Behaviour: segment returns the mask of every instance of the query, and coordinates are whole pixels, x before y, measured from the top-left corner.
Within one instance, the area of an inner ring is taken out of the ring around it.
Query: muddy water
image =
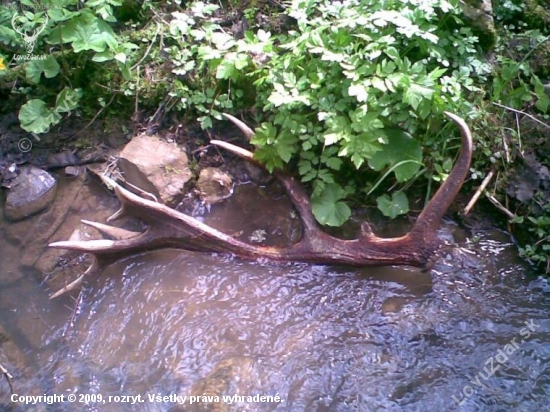
[[[471,243],[471,235],[448,223],[440,233],[444,238],[459,240],[447,249],[434,269],[426,274],[410,268],[353,268],[243,261],[226,257],[167,250],[136,256],[114,264],[88,281],[75,305],[74,296],[50,302],[35,273],[14,274],[7,245],[0,246],[3,262],[0,295],[0,325],[10,341],[0,339],[0,362],[14,374],[13,389],[20,395],[63,394],[115,396],[142,396],[138,405],[106,403],[35,405],[10,404],[8,384],[0,380],[0,410],[51,411],[421,411],[463,410],[468,411],[550,411],[550,289],[519,261],[509,237],[496,231],[476,232],[477,242]],[[173,401],[151,402],[158,395],[188,396],[183,406]],[[267,396],[271,403],[235,398],[231,404],[221,396]],[[246,222],[240,222],[247,237],[253,232]],[[266,227],[267,236],[278,232]],[[189,396],[201,397],[190,404]],[[231,213],[243,212],[241,205]]]

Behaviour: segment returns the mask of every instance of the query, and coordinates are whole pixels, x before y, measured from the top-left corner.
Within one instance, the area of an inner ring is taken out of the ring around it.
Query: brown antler
[[[303,188],[293,177],[283,172],[275,172],[275,176],[282,183],[299,215],[304,226],[302,239],[294,244],[281,248],[254,245],[238,240],[199,221],[164,205],[131,193],[106,176],[101,178],[113,188],[122,205],[123,212],[139,217],[149,225],[144,233],[129,232],[110,226],[92,222],[86,222],[116,240],[68,241],[51,243],[50,247],[68,249],[94,254],[103,263],[108,263],[123,256],[146,250],[171,247],[204,252],[228,253],[249,259],[266,258],[279,261],[296,261],[325,264],[374,265],[410,265],[424,268],[439,246],[436,231],[444,214],[454,199],[468,173],[472,154],[472,139],[470,131],[463,119],[451,113],[445,113],[460,127],[462,138],[462,148],[456,164],[447,179],[430,201],[409,232],[405,236],[394,238],[381,238],[374,235],[365,223],[362,227],[362,235],[356,240],[340,240],[321,231],[312,214],[309,200]],[[212,144],[222,147],[247,160],[254,162],[251,152],[226,142],[212,140]],[[249,137],[254,134],[245,124],[227,115]]]

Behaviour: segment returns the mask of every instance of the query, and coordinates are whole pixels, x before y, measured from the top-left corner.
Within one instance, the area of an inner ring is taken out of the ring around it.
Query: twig
[[[518,113],[516,112],[515,114],[516,124],[518,139],[519,151],[523,158],[524,155],[522,147],[521,134],[521,130],[520,126]]]
[[[494,170],[491,170],[484,179],[479,187],[474,194],[470,201],[464,209],[463,214],[466,215],[469,213],[477,201],[479,197],[488,184],[492,178],[494,174]]]
[[[495,102],[492,102],[492,104],[506,109],[519,114],[522,114],[530,118],[534,121],[540,124],[549,129],[550,129],[550,125],[547,124],[539,120],[535,117],[523,111],[512,108]]]
[[[116,95],[114,92],[111,98],[107,104],[101,108],[88,124],[81,130],[77,133],[74,135],[77,136],[80,134],[90,126],[93,124],[93,123],[102,112],[111,104],[114,99]]]
[[[62,337],[65,337],[69,328],[70,327],[74,325],[74,321],[76,317],[78,310],[82,300],[82,290],[81,290],[76,300],[75,301],[75,305],[70,319],[68,324],[63,333]]]
[[[504,131],[504,129],[502,129],[501,132],[503,145],[505,152],[507,162],[510,163],[511,160],[509,148],[507,142],[506,134]]]
[[[14,394],[13,389],[11,381],[13,378],[13,377],[5,367],[1,364],[0,365],[0,371],[3,375],[8,383],[10,390],[11,394]]]
[[[506,208],[495,198],[493,196],[486,193],[486,197],[492,202],[494,206],[505,214],[510,218],[513,219],[517,217],[516,215]]]
[[[51,295],[49,299],[54,299],[66,293],[67,293],[81,285],[84,278],[84,274],[82,274],[74,281],[64,287],[60,289],[52,295]]]
[[[82,284],[83,280],[86,275],[90,274],[95,267],[96,267],[94,262],[88,269],[75,280],[69,284],[59,290],[49,297],[50,300],[58,297],[76,288]]]
[[[155,42],[157,36],[160,31],[161,26],[157,21],[157,29],[153,38],[149,46],[144,55],[136,64],[132,66],[130,70],[133,70],[140,65],[149,54],[151,49]]]
[[[137,114],[139,109],[139,89],[140,73],[140,69],[138,66],[136,73],[136,85],[138,85],[138,87],[136,87],[135,104],[134,110],[134,114]]]

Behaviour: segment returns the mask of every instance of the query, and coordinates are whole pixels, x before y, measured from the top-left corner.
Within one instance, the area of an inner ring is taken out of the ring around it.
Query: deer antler
[[[283,172],[276,172],[275,176],[284,186],[304,225],[304,233],[301,240],[291,245],[281,248],[253,245],[236,239],[176,210],[134,194],[119,185],[107,176],[101,178],[112,187],[122,204],[122,211],[140,218],[149,225],[143,233],[125,232],[115,227],[89,222],[106,236],[113,236],[116,240],[66,241],[51,243],[50,247],[74,250],[95,255],[101,263],[108,263],[125,255],[132,254],[145,250],[169,247],[176,247],[194,251],[228,253],[249,259],[266,258],[279,261],[297,261],[327,264],[368,265],[410,265],[424,268],[439,247],[436,231],[444,214],[452,202],[468,173],[472,154],[472,139],[470,131],[463,119],[451,113],[445,113],[459,126],[462,137],[462,148],[456,164],[446,180],[418,218],[408,234],[395,238],[381,238],[374,235],[365,224],[362,235],[356,240],[340,240],[321,231],[312,214],[309,200],[303,188],[293,177]],[[254,161],[251,152],[226,142],[213,139],[212,144],[219,146],[249,161]],[[227,115],[249,137],[254,134],[245,124]]]

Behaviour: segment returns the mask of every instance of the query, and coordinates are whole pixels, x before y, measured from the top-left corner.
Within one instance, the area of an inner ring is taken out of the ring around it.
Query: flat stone
[[[56,195],[57,183],[55,178],[47,172],[33,166],[21,167],[19,174],[15,180],[11,183],[5,206],[5,217],[12,221],[16,221],[24,219],[45,209],[52,203]]]
[[[185,184],[191,179],[192,175],[188,167],[188,159],[184,150],[175,144],[164,141],[155,136],[141,135],[133,138],[125,147],[120,154],[118,162],[118,167],[126,181],[146,192],[153,194],[160,201],[170,206],[174,205],[183,197]],[[127,189],[132,190],[131,186]]]

